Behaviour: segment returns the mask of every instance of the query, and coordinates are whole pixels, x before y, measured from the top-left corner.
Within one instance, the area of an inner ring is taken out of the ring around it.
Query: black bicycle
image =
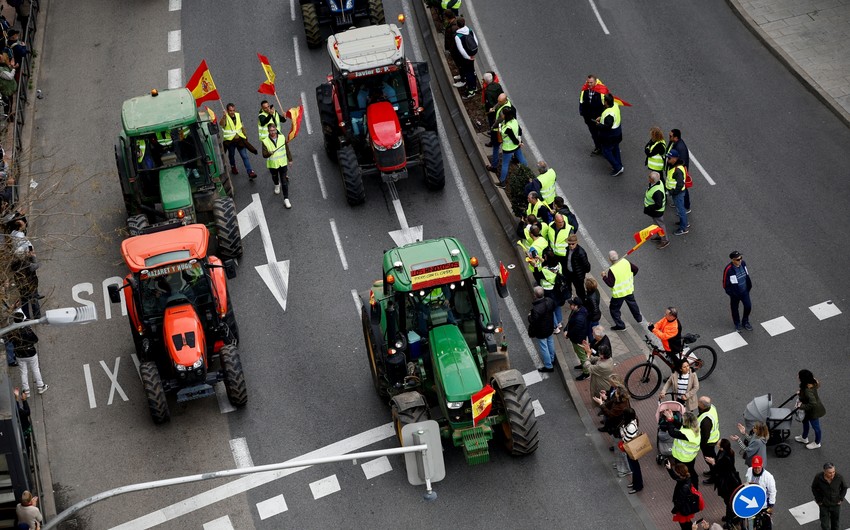
[[[625,385],[632,397],[637,400],[642,400],[654,395],[662,384],[661,370],[655,361],[656,357],[673,371],[674,367],[670,359],[670,353],[658,348],[649,337],[645,335],[645,342],[651,349],[646,361],[629,370],[625,378]],[[696,346],[692,348],[688,346],[700,339],[698,334],[687,334],[682,337],[685,346],[681,354],[677,355],[678,359],[688,361],[692,372],[697,373],[700,381],[707,380],[714,370],[717,360],[717,355],[714,349],[707,345]]]

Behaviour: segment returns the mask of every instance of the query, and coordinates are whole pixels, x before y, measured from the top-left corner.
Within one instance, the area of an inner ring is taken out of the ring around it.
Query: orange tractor
[[[238,350],[238,328],[227,290],[227,279],[236,276],[235,262],[207,255],[209,236],[207,228],[202,223],[183,226],[159,226],[146,229],[143,234],[124,240],[121,247],[123,259],[130,270],[123,285],[113,284],[108,287],[111,302],[119,303],[123,294],[135,347],[140,363],[139,369],[152,419],[157,425],[171,418],[165,393],[176,392],[178,403],[215,395],[214,385],[223,381],[229,402],[235,406],[244,406],[247,402],[247,389]]]

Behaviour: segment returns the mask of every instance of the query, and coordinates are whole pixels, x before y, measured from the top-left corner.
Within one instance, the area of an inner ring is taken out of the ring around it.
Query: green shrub
[[[524,215],[528,205],[527,196],[524,192],[525,187],[528,182],[528,179],[535,176],[530,167],[521,165],[511,167],[508,175],[506,191],[507,191],[514,215],[518,217]]]

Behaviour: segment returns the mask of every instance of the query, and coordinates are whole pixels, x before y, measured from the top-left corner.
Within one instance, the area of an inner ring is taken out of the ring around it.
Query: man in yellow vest
[[[528,238],[526,241],[517,241],[517,244],[526,252],[526,263],[533,276],[538,283],[541,281],[542,277],[543,250],[548,247],[548,243],[546,239],[541,236],[541,232],[539,226],[533,225],[528,230]],[[531,242],[528,245],[529,238]]]
[[[660,249],[666,248],[670,243],[664,218],[664,213],[666,206],[666,196],[665,187],[661,180],[660,172],[655,171],[651,171],[648,176],[648,186],[645,192],[644,205],[644,213],[652,219],[652,223],[656,225],[662,229],[664,233],[660,236],[657,235],[652,238],[657,240],[657,248]]]
[[[236,112],[235,104],[229,102],[226,106],[226,113],[220,123],[223,140],[223,146],[227,151],[231,168],[231,173],[234,175],[238,174],[235,159],[235,152],[238,150],[250,179],[252,180],[256,178],[256,174],[253,170],[248,155],[249,146],[240,113]],[[256,153],[256,149],[252,150]]]
[[[501,148],[502,152],[502,158],[500,178],[497,187],[504,189],[506,185],[507,176],[510,162],[515,156],[520,165],[528,166],[522,150],[523,143],[521,139],[522,133],[521,128],[516,118],[516,110],[512,107],[508,107],[503,110],[504,122],[500,127],[500,131],[502,138]]]
[[[668,167],[665,182],[665,186],[669,193],[676,207],[679,217],[678,228],[673,235],[683,235],[689,233],[689,224],[687,210],[684,203],[686,187],[685,186],[687,171],[680,158],[677,150],[673,149],[667,153]]]
[[[538,170],[539,174],[537,179],[540,184],[540,193],[542,201],[551,208],[553,204],[556,193],[556,179],[557,177],[554,169],[550,168],[546,162],[541,160],[542,161],[538,161]]]
[[[268,137],[268,124],[274,124],[277,130],[280,131],[281,123],[285,123],[286,119],[277,113],[272,104],[271,106],[267,100],[263,100],[258,115],[258,130],[259,138],[261,142]]]
[[[498,172],[497,166],[498,162],[499,152],[501,144],[498,138],[500,131],[500,127],[504,120],[504,110],[508,108],[513,108],[513,105],[504,92],[498,95],[496,105],[487,112],[493,112],[493,117],[491,127],[491,141],[492,145],[491,164],[487,166],[488,170],[494,173]]]
[[[611,165],[612,169],[611,176],[619,176],[624,172],[619,145],[622,141],[621,120],[620,107],[614,101],[612,94],[605,94],[604,98],[605,108],[599,118],[596,119],[598,130],[598,138],[602,154]]]
[[[638,267],[630,262],[624,257],[620,259],[616,251],[610,250],[609,254],[610,268],[602,272],[603,281],[612,289],[612,296],[609,308],[612,319],[616,324],[610,328],[618,331],[627,329],[621,317],[621,304],[626,303],[633,317],[638,324],[642,323],[643,319],[634,296],[634,277],[638,272]]]
[[[288,167],[290,158],[288,145],[284,136],[278,134],[278,131],[275,125],[270,123],[268,126],[268,136],[263,141],[263,157],[267,159],[267,167],[269,168],[275,186],[274,191],[275,194],[280,194],[282,188],[284,197],[284,204],[287,209],[292,207],[288,195],[289,186]]]
[[[543,201],[542,201],[539,193],[535,191],[530,191],[527,196],[527,202],[526,217],[529,215],[534,215],[541,223],[546,224],[550,223],[552,220],[552,213],[548,205]]]
[[[720,441],[720,429],[718,416],[716,407],[712,405],[710,396],[701,396],[698,401],[698,409],[699,415],[697,419],[700,426],[700,446],[704,458],[716,458],[715,446]],[[709,466],[709,471],[702,474],[706,477],[711,477],[712,463],[706,462]],[[711,484],[714,482],[710,478],[703,481],[703,484]]]

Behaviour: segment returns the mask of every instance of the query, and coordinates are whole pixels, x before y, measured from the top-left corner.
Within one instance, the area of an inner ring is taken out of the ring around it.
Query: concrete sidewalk
[[[823,102],[850,127],[850,23],[850,0],[726,0],[735,12],[780,60]]]

